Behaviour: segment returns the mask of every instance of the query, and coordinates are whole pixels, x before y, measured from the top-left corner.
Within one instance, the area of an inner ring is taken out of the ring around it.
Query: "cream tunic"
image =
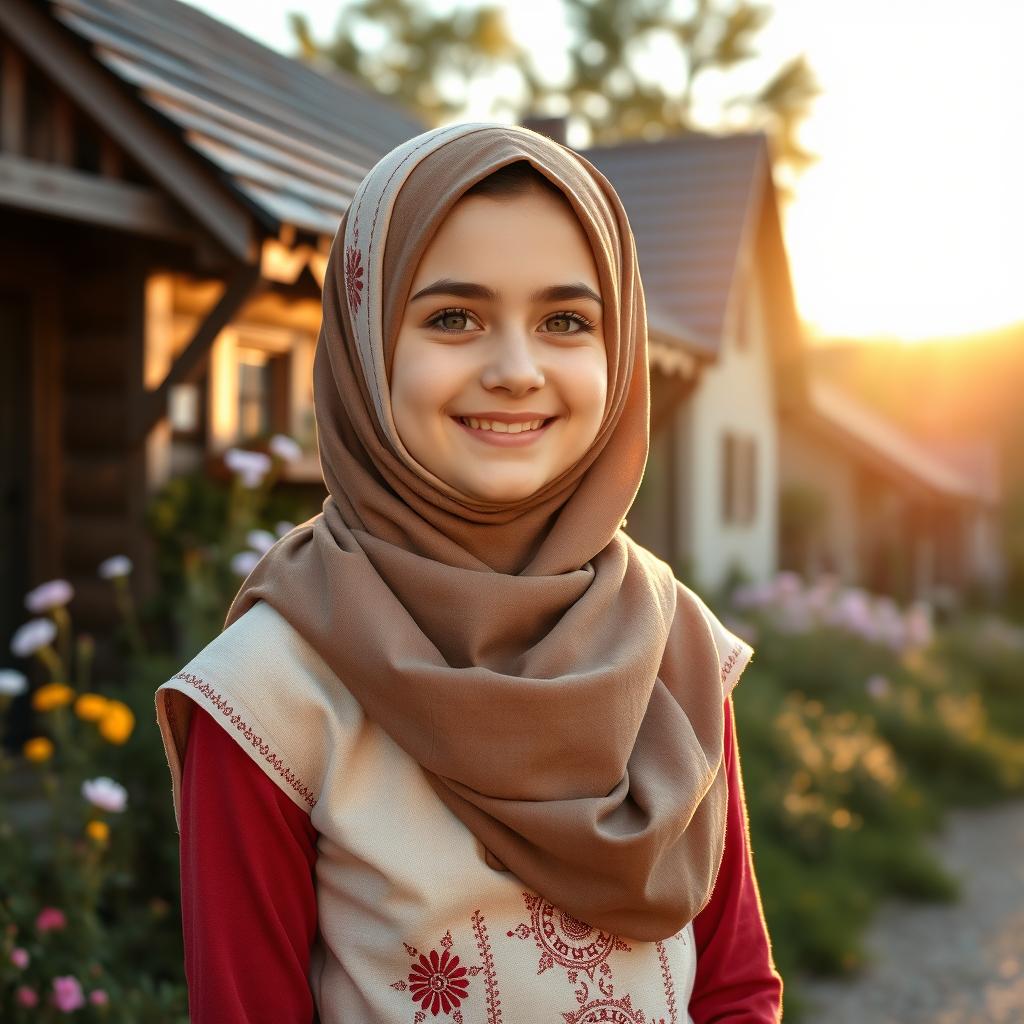
[[[321,1024],[416,1024],[429,1018],[468,1024],[597,1024],[692,1024],[687,1009],[697,969],[693,922],[665,941],[649,942],[599,931],[553,906],[508,871],[495,871],[486,864],[483,846],[436,795],[419,767],[362,709],[318,655],[272,606],[259,601],[156,691],[157,719],[169,764],[176,821],[180,824],[181,771],[194,700],[203,706],[294,802],[307,811],[319,835],[315,875],[319,925],[311,956],[308,978]],[[724,694],[729,694],[753,651],[706,611],[719,648]]]

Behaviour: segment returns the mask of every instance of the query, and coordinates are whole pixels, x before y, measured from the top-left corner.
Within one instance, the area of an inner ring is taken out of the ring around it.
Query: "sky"
[[[709,80],[699,100],[707,118],[713,117],[720,97],[761,84],[788,58],[804,53],[823,89],[801,131],[801,142],[820,157],[796,182],[794,199],[784,211],[784,231],[799,311],[812,336],[919,339],[987,329],[1024,321],[1024,12],[1023,0],[775,0],[773,17],[757,38],[760,56],[722,81]],[[337,0],[289,0],[256,4],[248,0],[186,0],[285,54],[294,50],[286,15],[291,9],[305,13],[317,38],[329,39],[342,4]],[[526,46],[544,47],[556,59],[570,41],[553,0],[490,0],[506,10],[510,27]],[[431,0],[437,9],[452,7],[452,0]]]

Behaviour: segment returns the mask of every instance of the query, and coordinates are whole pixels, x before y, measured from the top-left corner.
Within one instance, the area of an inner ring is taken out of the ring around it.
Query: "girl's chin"
[[[503,478],[499,474],[484,472],[467,477],[465,473],[460,474],[461,482],[458,487],[466,494],[480,500],[496,503],[510,503],[523,500],[542,488],[547,480],[536,478],[527,479],[521,478],[513,479]]]

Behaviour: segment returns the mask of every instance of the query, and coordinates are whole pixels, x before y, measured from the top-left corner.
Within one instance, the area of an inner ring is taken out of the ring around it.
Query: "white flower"
[[[23,694],[27,689],[27,679],[22,673],[14,669],[0,669],[0,696],[17,696]]]
[[[47,612],[54,608],[64,606],[72,599],[74,592],[72,585],[65,579],[54,579],[38,586],[29,592],[25,597],[24,602],[27,609],[37,615]]]
[[[269,447],[272,453],[287,462],[292,462],[300,458],[303,455],[301,446],[293,439],[287,435],[281,434],[276,434],[271,439],[269,443]]]
[[[103,776],[83,781],[80,794],[93,805],[109,812],[123,812],[127,803],[127,790],[122,786],[109,777]]]
[[[284,536],[295,528],[295,524],[287,521],[280,521],[275,526],[274,531],[277,537],[280,538]]]
[[[108,579],[127,576],[132,572],[133,565],[131,561],[127,556],[121,555],[115,555],[104,560],[98,567],[98,574],[101,578]]]
[[[224,454],[224,461],[226,466],[240,477],[244,486],[251,488],[259,486],[263,478],[273,465],[270,457],[264,453],[235,448],[231,448]]]
[[[232,571],[237,575],[243,577],[247,577],[253,570],[262,557],[261,553],[250,550],[245,550],[233,556],[230,563]]]
[[[874,674],[866,681],[865,688],[868,694],[876,700],[884,699],[889,693],[891,689],[891,685],[889,681],[885,676],[878,674]]]
[[[10,648],[12,653],[18,657],[29,657],[40,649],[52,643],[57,634],[57,626],[50,618],[40,618],[30,620],[17,629],[11,641]]]
[[[255,551],[263,554],[273,546],[276,541],[276,537],[267,530],[255,529],[248,532],[246,539],[246,543]]]

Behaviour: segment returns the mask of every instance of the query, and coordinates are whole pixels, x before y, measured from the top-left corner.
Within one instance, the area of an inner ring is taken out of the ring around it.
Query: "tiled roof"
[[[813,412],[851,440],[867,449],[873,456],[885,459],[892,467],[916,480],[930,490],[944,495],[976,501],[993,502],[997,499],[995,479],[989,457],[982,449],[973,449],[967,454],[961,448],[958,460],[932,452],[929,447],[844,391],[818,378],[811,377],[807,384]]]
[[[302,62],[282,55],[178,0],[49,0],[52,15],[86,43],[94,56],[182,134],[190,146],[219,170],[224,180],[254,208],[271,230],[285,224],[316,233],[333,234],[360,180],[381,155],[426,127],[407,111],[338,70],[314,70]]]
[[[768,182],[767,166],[768,154],[764,136],[758,133],[717,136],[694,133],[664,141],[629,143],[580,151],[611,181],[624,203],[636,241],[650,320],[712,356],[719,351],[728,301],[744,242],[745,229],[758,209]]]

